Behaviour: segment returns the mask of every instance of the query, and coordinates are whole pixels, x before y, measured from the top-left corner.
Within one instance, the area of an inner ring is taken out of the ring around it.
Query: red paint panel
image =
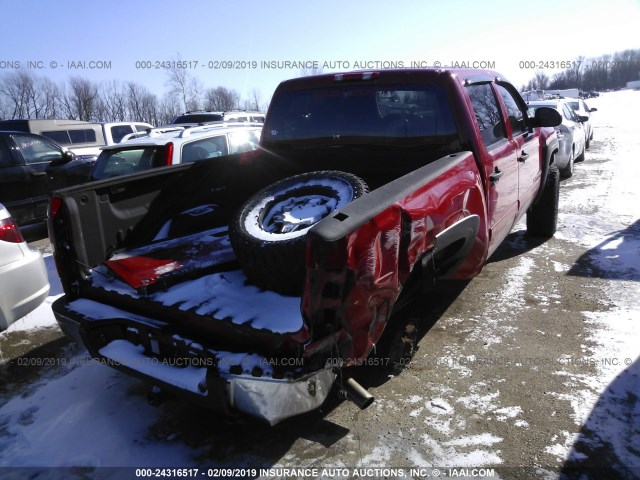
[[[388,317],[410,273],[420,258],[432,248],[437,234],[468,215],[478,214],[482,221],[476,242],[464,264],[460,267],[458,276],[469,277],[479,272],[486,258],[487,240],[486,209],[481,180],[474,157],[470,153],[468,158],[425,185],[381,211],[372,219],[336,242],[328,243],[313,238],[308,249],[308,280],[310,288],[306,289],[302,305],[304,316],[315,329],[314,338],[329,318],[336,329],[344,329],[349,340],[341,352],[343,358],[356,361],[365,358],[381,334]],[[325,295],[330,289],[327,284],[338,285],[345,280],[339,295],[330,298]]]

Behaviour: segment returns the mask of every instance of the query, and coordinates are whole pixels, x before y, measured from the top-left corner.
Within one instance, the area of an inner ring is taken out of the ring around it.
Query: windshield
[[[187,114],[179,116],[172,121],[172,124],[191,123],[202,123],[214,121],[222,121],[224,116],[220,114],[206,113],[202,113],[200,114]]]
[[[356,85],[345,84],[334,87],[283,92],[273,107],[263,131],[263,141],[270,143],[304,141],[311,144],[316,143],[347,144],[351,143],[407,145],[436,144],[448,143],[457,138],[457,131],[449,102],[443,89],[437,85]]]

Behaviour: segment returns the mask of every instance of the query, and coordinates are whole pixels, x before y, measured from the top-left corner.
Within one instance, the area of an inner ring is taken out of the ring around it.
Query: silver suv
[[[217,112],[211,111],[197,110],[199,111],[189,111],[173,119],[171,124],[200,124],[210,122],[226,121],[227,122],[243,122],[264,123],[265,113],[254,111],[237,110],[221,111]]]
[[[217,158],[222,156],[256,150],[259,144],[262,124],[250,123],[230,123],[219,122],[211,124],[193,127],[174,125],[152,129],[147,132],[140,132],[126,136],[120,144],[104,147],[93,167],[90,179],[95,180],[133,173],[143,170],[187,162],[191,162]]]

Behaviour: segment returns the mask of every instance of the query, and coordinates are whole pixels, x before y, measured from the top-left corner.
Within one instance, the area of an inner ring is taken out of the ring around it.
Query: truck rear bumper
[[[305,373],[301,359],[270,359],[248,352],[227,352],[213,349],[167,330],[167,324],[86,299],[69,302],[62,296],[52,306],[57,321],[66,335],[87,348],[92,357],[105,364],[224,414],[243,413],[259,418],[273,425],[287,418],[316,409],[324,402],[336,377],[331,368]],[[280,372],[274,377],[274,363],[288,366],[284,375]]]

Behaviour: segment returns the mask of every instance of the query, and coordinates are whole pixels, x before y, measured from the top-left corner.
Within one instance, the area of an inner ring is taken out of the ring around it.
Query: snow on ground
[[[155,466],[192,465],[199,450],[188,447],[172,438],[151,438],[149,432],[151,426],[158,421],[158,410],[146,403],[144,395],[131,395],[131,389],[140,388],[140,382],[92,360],[86,352],[55,360],[60,367],[51,377],[47,376],[38,380],[20,395],[7,399],[0,397],[0,467],[16,466],[43,467],[81,467],[128,466],[132,467]],[[63,293],[51,255],[45,257],[52,293],[41,306],[9,327],[3,336],[45,328],[58,328],[50,304]],[[100,478],[117,478],[120,473],[104,471]]]
[[[0,450],[0,466],[66,467],[145,466],[189,465],[193,463],[194,451],[168,438],[161,440],[147,438],[149,428],[156,420],[156,410],[138,397],[130,395],[129,390],[138,382],[93,361],[87,355],[74,358],[74,367],[70,367],[63,375],[52,380],[42,379],[29,394],[13,398],[0,408]]]
[[[594,171],[602,181],[597,181],[587,189],[572,189],[564,200],[580,210],[592,211],[593,215],[582,215],[579,221],[575,213],[560,214],[561,236],[587,247],[586,258],[592,270],[586,272],[569,270],[569,274],[585,274],[611,280],[605,284],[606,294],[613,305],[608,312],[584,312],[585,321],[591,330],[590,340],[595,346],[592,357],[603,359],[616,359],[615,363],[597,362],[599,375],[595,378],[577,378],[579,386],[572,399],[576,416],[576,425],[583,425],[589,436],[579,435],[576,442],[569,441],[549,447],[556,448],[560,445],[573,447],[558,449],[556,453],[578,464],[586,458],[581,452],[587,443],[592,452],[600,448],[610,448],[620,465],[640,467],[640,368],[638,323],[640,316],[640,193],[638,187],[640,173],[638,128],[633,113],[637,109],[630,106],[640,104],[639,91],[622,91],[606,95],[606,103],[592,100],[593,106],[606,105],[593,115],[597,124],[612,127],[596,129],[594,138],[604,144],[604,149],[577,167]]]
[[[640,317],[640,222],[639,217],[640,141],[634,116],[640,101],[640,92],[625,91],[606,94],[589,103],[600,110],[594,114],[595,142],[585,161],[575,168],[593,173],[593,182],[586,188],[566,188],[582,176],[562,183],[558,238],[580,247],[585,253],[578,262],[553,260],[550,268],[557,273],[609,280],[601,284],[610,302],[606,311],[582,311],[591,344],[583,348],[591,357],[629,359],[617,364],[597,364],[597,377],[559,372],[570,386],[570,393],[556,394],[558,401],[570,403],[576,429],[556,432],[544,452],[564,462],[579,464],[595,451],[606,446],[609,457],[626,466],[640,466],[640,424],[638,334],[636,323]],[[142,395],[130,395],[131,390],[140,389],[140,382],[90,360],[86,354],[74,354],[53,376],[35,381],[22,395],[0,400],[0,466],[106,466],[197,465],[201,449],[188,446],[171,435],[161,439],[148,433],[151,426],[159,420],[160,412],[146,403]],[[370,449],[361,450],[360,440],[351,433],[345,437],[348,455],[358,455],[357,466],[385,466],[398,454],[416,466],[447,465],[479,467],[504,464],[505,437],[496,432],[466,433],[475,418],[490,418],[494,423],[525,431],[532,428],[521,405],[507,399],[498,379],[492,386],[480,377],[471,357],[467,363],[451,363],[449,373],[469,379],[470,386],[466,395],[457,395],[444,383],[402,399],[379,399],[366,414],[371,418],[406,407],[409,420],[420,426],[418,444],[382,436]],[[487,348],[498,345],[519,327],[506,321],[513,308],[526,309],[524,281],[536,264],[530,256],[521,256],[502,281],[505,287],[488,302],[490,309],[449,319],[450,331],[458,327]],[[56,327],[49,305],[62,293],[50,257],[46,258],[52,286],[51,295],[41,307],[10,327],[6,333]],[[544,307],[559,301],[557,295],[542,290],[529,292]],[[453,342],[442,349],[451,359],[458,358],[461,349]],[[284,452],[279,462],[300,466],[300,457]],[[544,337],[561,334],[538,329],[535,334]],[[408,437],[417,433],[414,426],[403,433]]]

